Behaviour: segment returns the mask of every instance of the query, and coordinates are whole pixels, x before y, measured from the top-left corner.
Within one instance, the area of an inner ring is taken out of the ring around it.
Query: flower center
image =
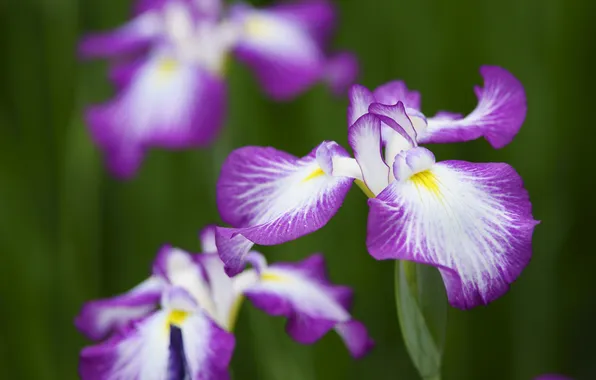
[[[173,325],[178,327],[182,326],[181,325],[186,319],[189,315],[189,312],[188,312],[181,310],[175,309],[170,312],[168,316],[167,322],[168,326]]]
[[[261,274],[261,279],[264,281],[283,282],[287,280],[283,277],[277,274],[269,272],[265,272]]]
[[[319,167],[312,172],[306,177],[302,180],[302,182],[306,182],[312,179],[316,178],[325,174],[321,167]]]
[[[435,194],[436,195],[440,195],[440,190],[438,186],[438,182],[436,178],[433,173],[429,170],[425,170],[415,174],[410,177],[410,180],[415,184],[418,189],[422,188]]]
[[[158,69],[159,73],[163,76],[168,76],[172,74],[178,67],[178,63],[175,59],[169,58],[165,58],[161,59],[158,65]]]

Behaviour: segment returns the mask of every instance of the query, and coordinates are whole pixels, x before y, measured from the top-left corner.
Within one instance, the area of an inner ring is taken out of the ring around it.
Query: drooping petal
[[[348,127],[352,126],[359,118],[369,112],[369,107],[375,100],[372,92],[365,87],[359,84],[355,84],[350,88],[348,96],[349,97],[348,114],[347,112],[348,122]]]
[[[446,143],[468,141],[484,136],[491,145],[496,148],[501,148],[510,143],[519,130],[525,118],[527,108],[525,91],[521,83],[509,72],[502,68],[494,66],[484,66],[479,70],[484,80],[484,88],[475,87],[475,92],[478,98],[478,105],[469,115],[463,118],[456,118],[443,112],[435,117],[427,119],[428,127],[417,139],[422,143]]]
[[[348,130],[348,141],[354,152],[354,156],[361,170],[364,181],[369,189],[375,194],[380,193],[388,184],[389,169],[382,157],[381,146],[381,120],[373,114],[366,114],[359,118]]]
[[[182,333],[183,344],[186,361],[189,369],[191,379],[222,380],[229,379],[228,367],[230,362],[235,344],[234,336],[224,330],[212,321],[203,313],[194,313],[187,318],[180,326]]]
[[[115,331],[127,325],[132,321],[145,316],[155,310],[160,299],[165,283],[163,279],[157,276],[153,276],[140,284],[126,293],[112,298],[87,302],[75,320],[75,325],[77,329],[91,339],[96,340],[102,339],[110,333]]]
[[[173,149],[180,149],[207,144],[211,141],[222,122],[225,112],[225,85],[221,79],[201,70],[195,66],[175,60],[170,56],[157,54],[139,68],[127,87],[114,99],[103,105],[91,107],[87,112],[86,117],[92,135],[97,144],[105,150],[109,166],[116,175],[127,178],[134,174],[141,162],[146,149],[152,146]]]
[[[159,380],[168,378],[170,331],[167,311],[163,310],[135,323],[109,339],[97,345],[84,348],[80,353],[79,374],[83,380],[128,379],[150,379]]]
[[[376,102],[386,105],[394,105],[401,101],[405,106],[407,108],[411,108],[416,110],[420,110],[420,92],[409,90],[404,82],[400,80],[396,80],[387,83],[376,88],[373,93]]]
[[[314,255],[301,262],[292,264],[288,263],[275,264],[261,270],[259,275],[260,281],[255,282],[245,290],[245,294],[253,303],[257,307],[274,316],[284,316],[288,318],[286,329],[289,335],[298,342],[305,344],[311,344],[318,340],[330,330],[334,328],[340,333],[351,353],[355,356],[360,357],[373,346],[371,341],[363,326],[352,319],[348,310],[352,293],[349,288],[330,284],[327,279],[326,272],[322,255]]]
[[[244,258],[253,243],[265,245],[275,245],[291,240],[315,231],[324,226],[339,209],[352,183],[352,178],[334,176],[326,173],[322,166],[328,167],[328,160],[317,161],[316,149],[302,159],[272,148],[256,147],[245,147],[234,151],[224,162],[217,186],[217,202],[221,218],[237,229],[218,229],[216,236],[218,251],[228,274],[237,274],[244,267]],[[336,152],[338,156],[349,157],[344,148],[337,148]],[[237,238],[241,235],[246,239]]]
[[[325,68],[325,78],[333,93],[337,95],[344,95],[348,89],[354,82],[358,74],[358,61],[354,54],[346,52],[341,52],[328,59]]]
[[[161,276],[167,279],[171,285],[181,288],[190,294],[198,304],[202,308],[210,315],[216,315],[214,302],[211,296],[211,290],[200,265],[193,258],[188,252],[166,245],[159,252],[153,264],[153,271],[155,275]]]
[[[324,55],[316,41],[302,25],[292,18],[283,17],[271,11],[263,10],[256,10],[245,5],[232,6],[233,17],[242,29],[235,50],[238,58],[254,70],[257,77],[266,92],[271,96],[277,99],[288,99],[307,89],[323,76],[326,61]]]
[[[163,29],[163,24],[158,13],[154,12],[147,12],[138,16],[128,23],[121,27],[113,31],[104,33],[92,34],[85,36],[79,44],[79,53],[82,58],[112,57],[122,55],[138,52],[147,47],[158,38]]]
[[[335,13],[332,2],[326,0],[305,0],[301,1],[288,2],[277,4],[267,9],[269,11],[284,19],[289,20],[293,23],[299,25],[305,30],[321,45],[325,43],[335,26]]]
[[[367,246],[371,255],[377,259],[405,259],[438,267],[444,279],[449,300],[453,306],[465,309],[491,302],[505,293],[531,259],[531,238],[536,222],[532,216],[529,198],[519,175],[508,164],[496,163],[482,164],[459,161],[446,161],[432,165],[430,169],[418,172],[408,178],[395,181],[376,198],[369,200],[370,212],[368,222]]]

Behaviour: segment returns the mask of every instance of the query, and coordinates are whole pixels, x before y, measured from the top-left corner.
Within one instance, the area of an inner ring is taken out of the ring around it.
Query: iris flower
[[[104,104],[91,106],[86,113],[86,119],[95,142],[104,150],[108,167],[117,175],[124,178],[132,176],[137,171],[148,147],[175,149],[204,146],[214,139],[225,118],[227,92],[225,80],[226,62],[232,53],[253,70],[266,93],[277,100],[290,99],[319,81],[324,80],[337,92],[342,92],[354,79],[357,69],[355,59],[351,54],[343,53],[330,57],[325,52],[333,26],[335,13],[329,1],[323,0],[307,0],[258,9],[242,4],[225,9],[219,0],[139,0],[133,19],[114,31],[85,37],[80,46],[80,54],[85,58],[106,57],[111,61],[110,77],[118,89],[116,96]]]
[[[502,68],[485,66],[480,69],[485,82],[483,88],[476,88],[478,106],[466,118],[446,111],[428,119],[420,112],[420,94],[409,90],[401,81],[388,83],[372,91],[356,84],[350,91],[348,140],[355,156],[351,158],[346,150],[333,141],[324,141],[305,157],[300,158],[270,147],[244,147],[232,152],[223,165],[217,187],[218,207],[223,220],[234,228],[217,228],[217,244],[228,275],[239,273],[253,244],[274,245],[298,238],[323,227],[339,209],[354,180],[370,198],[366,245],[373,258],[408,260],[437,267],[443,278],[450,303],[456,307],[465,309],[490,302],[504,294],[530,260],[532,232],[537,222],[532,217],[530,200],[520,177],[512,167],[504,163],[473,163],[462,161],[436,162],[434,155],[418,143],[467,141],[483,136],[496,148],[508,143],[519,130],[525,117],[526,101],[523,87],[514,76]]]
[[[224,273],[223,264],[217,255],[212,228],[207,228],[202,232],[203,254],[193,255],[168,245],[161,249],[153,265],[153,275],[127,293],[108,299],[92,301],[85,304],[75,323],[78,329],[93,340],[104,340],[96,345],[84,348],[80,356],[80,374],[83,379],[225,379],[235,343],[232,333],[243,297],[270,315],[288,317],[287,332],[296,341],[306,344],[314,343],[333,328],[341,337],[354,357],[362,357],[373,345],[364,326],[352,318],[349,311],[352,295],[351,288],[329,284],[322,255],[313,255],[299,263],[281,263],[269,265],[261,254],[252,251],[247,258],[253,266],[232,279]]]

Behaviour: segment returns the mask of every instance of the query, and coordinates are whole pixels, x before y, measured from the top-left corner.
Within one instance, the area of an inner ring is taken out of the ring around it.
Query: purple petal
[[[335,12],[332,2],[325,0],[305,0],[301,1],[288,2],[275,5],[267,10],[290,22],[298,25],[305,30],[321,45],[327,41],[335,26]]]
[[[368,187],[374,194],[378,194],[388,185],[389,169],[382,157],[381,146],[381,122],[379,118],[371,114],[366,114],[359,118],[348,130],[348,141],[354,152],[354,156],[359,165],[365,182]]]
[[[368,349],[370,340],[362,324],[355,323],[346,307],[351,301],[351,290],[347,287],[330,284],[326,277],[324,262],[321,255],[314,255],[300,263],[292,263],[274,264],[261,271],[260,280],[253,283],[245,290],[245,294],[253,303],[257,307],[274,316],[284,316],[288,318],[286,330],[291,337],[300,343],[307,344],[313,343],[322,337],[331,329],[335,328],[345,341],[352,354],[359,357]]]
[[[195,313],[187,318],[181,326],[182,336],[184,351],[191,379],[210,380],[224,380],[229,379],[229,374],[228,370],[235,344],[234,336],[230,333],[226,332],[202,313]]]
[[[402,137],[407,140],[410,146],[416,146],[416,139],[417,133],[411,120],[407,113],[403,103],[400,101],[394,105],[386,105],[379,103],[372,103],[367,110],[378,117],[388,126]],[[392,139],[386,135],[386,141],[390,141]]]
[[[202,229],[199,235],[200,240],[201,244],[201,252],[206,253],[217,253],[217,248],[215,242],[215,233],[216,225],[209,225]]]
[[[394,105],[401,101],[406,107],[418,110],[420,109],[420,93],[417,91],[410,91],[404,82],[400,80],[389,82],[376,88],[373,93],[376,102],[386,105]]]
[[[115,331],[127,325],[132,321],[145,316],[152,312],[156,308],[159,301],[165,284],[161,278],[155,276],[150,278],[124,294],[111,298],[87,302],[75,320],[75,324],[76,328],[92,340],[99,340],[105,337],[110,333]]]
[[[120,333],[97,345],[84,348],[80,353],[79,374],[83,380],[126,379],[139,379],[166,378],[168,373],[169,355],[170,331],[168,323],[168,312],[160,311],[131,325]]]
[[[313,232],[324,226],[339,209],[353,181],[346,177],[335,177],[326,173],[316,158],[316,150],[301,159],[273,148],[255,147],[245,147],[234,151],[224,162],[217,186],[217,203],[222,219],[238,229],[218,229],[216,240],[218,251],[228,274],[235,274],[244,267],[244,257],[250,248],[251,243],[239,238],[240,235],[256,244],[269,245],[279,244]],[[348,157],[347,151],[338,148],[337,153],[342,157]]]
[[[83,38],[79,45],[79,53],[82,58],[113,57],[138,52],[147,47],[158,38],[162,30],[162,23],[158,14],[153,12],[149,12],[138,16],[128,23],[121,27],[111,32],[96,34],[91,34]]]
[[[222,122],[225,112],[225,104],[226,90],[224,82],[219,78],[201,70],[194,66],[177,61],[168,56],[158,55],[151,58],[137,70],[129,85],[114,99],[103,105],[91,107],[87,112],[86,119],[95,142],[104,149],[110,169],[117,175],[125,178],[133,175],[142,161],[145,150],[152,146],[170,149],[180,149],[205,145],[213,139]]]
[[[478,104],[474,111],[464,118],[454,119],[453,115],[442,113],[432,118],[427,119],[428,127],[417,139],[422,143],[446,143],[468,141],[484,136],[494,148],[501,148],[508,144],[519,131],[525,118],[527,108],[525,91],[521,83],[510,73],[502,68],[494,66],[484,66],[479,69],[484,80],[484,88],[475,87],[475,91],[478,98]]]
[[[348,96],[349,97],[348,114],[348,126],[352,126],[359,118],[367,113],[368,113],[369,105],[376,101],[373,95],[366,87],[356,84],[350,88]]]
[[[243,31],[235,49],[238,58],[254,70],[257,77],[264,89],[271,97],[282,100],[291,98],[302,92],[319,80],[323,75],[326,61],[323,53],[315,40],[300,24],[279,16],[275,13],[270,11],[258,11],[246,6],[233,6],[234,20],[241,25]]]
[[[453,306],[464,309],[491,302],[505,293],[530,260],[532,233],[537,222],[532,217],[530,200],[519,175],[509,165],[498,163],[480,164],[461,161],[447,161],[433,165],[431,169],[414,174],[409,178],[394,182],[375,199],[369,199],[370,208],[367,243],[369,252],[377,259],[405,259],[438,267],[444,279],[449,300]]]
[[[345,95],[348,89],[355,81],[358,74],[358,60],[354,54],[346,52],[342,52],[330,58],[327,62],[325,70],[325,76],[326,80],[334,94],[339,95]]]

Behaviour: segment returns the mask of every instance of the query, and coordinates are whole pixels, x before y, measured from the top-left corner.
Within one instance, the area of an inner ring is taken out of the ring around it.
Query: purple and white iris
[[[327,82],[335,92],[343,92],[356,76],[358,66],[352,54],[342,53],[329,57],[326,53],[327,42],[333,28],[335,13],[329,0],[307,0],[279,5],[264,9],[257,9],[241,4],[225,9],[219,0],[138,0],[133,19],[115,31],[85,37],[80,46],[80,54],[86,58],[106,57],[111,61],[110,77],[118,89],[116,96],[104,104],[91,106],[85,114],[94,141],[104,150],[108,166],[114,174],[124,178],[132,176],[137,171],[148,148],[182,149],[206,145],[213,140],[225,119],[227,90],[224,78],[226,61],[232,52],[254,70],[266,93],[278,100],[289,99],[321,80]]]
[[[519,81],[503,68],[486,66],[481,68],[485,87],[476,89],[479,105],[466,117],[446,112],[427,118],[420,112],[420,94],[409,90],[402,81],[391,82],[372,91],[356,84],[350,91],[348,138],[355,158],[335,142],[325,141],[305,157],[300,158],[269,147],[245,147],[232,152],[223,165],[217,187],[218,207],[223,220],[234,228],[218,228],[216,236],[218,249],[228,274],[233,275],[240,271],[253,244],[272,245],[295,239],[323,227],[338,210],[353,182],[357,183],[370,198],[367,237],[368,252],[376,259],[402,259],[436,266],[442,275],[450,302],[453,306],[465,309],[488,303],[504,294],[530,260],[532,233],[537,222],[532,217],[530,200],[520,177],[512,167],[503,163],[473,163],[462,161],[436,162],[433,153],[418,144],[466,141],[484,136],[496,149],[506,145],[520,129],[526,114],[525,92]]]
[[[247,257],[253,267],[230,279],[225,273],[222,263],[216,252],[213,228],[207,228],[201,233],[203,254],[194,255],[170,246],[162,247],[154,263],[152,276],[127,293],[109,299],[93,301],[86,303],[74,323],[80,331],[93,340],[106,339],[96,345],[84,348],[80,355],[80,374],[83,379],[227,379],[229,365],[235,342],[232,332],[243,297],[247,298],[257,307],[269,314],[288,317],[287,333],[299,343],[311,344],[333,329],[339,334],[354,357],[362,357],[373,345],[363,324],[351,318],[349,311],[352,295],[351,288],[330,284],[327,279],[324,261],[321,255],[314,255],[299,263],[281,263],[268,265],[263,256],[253,250]]]

